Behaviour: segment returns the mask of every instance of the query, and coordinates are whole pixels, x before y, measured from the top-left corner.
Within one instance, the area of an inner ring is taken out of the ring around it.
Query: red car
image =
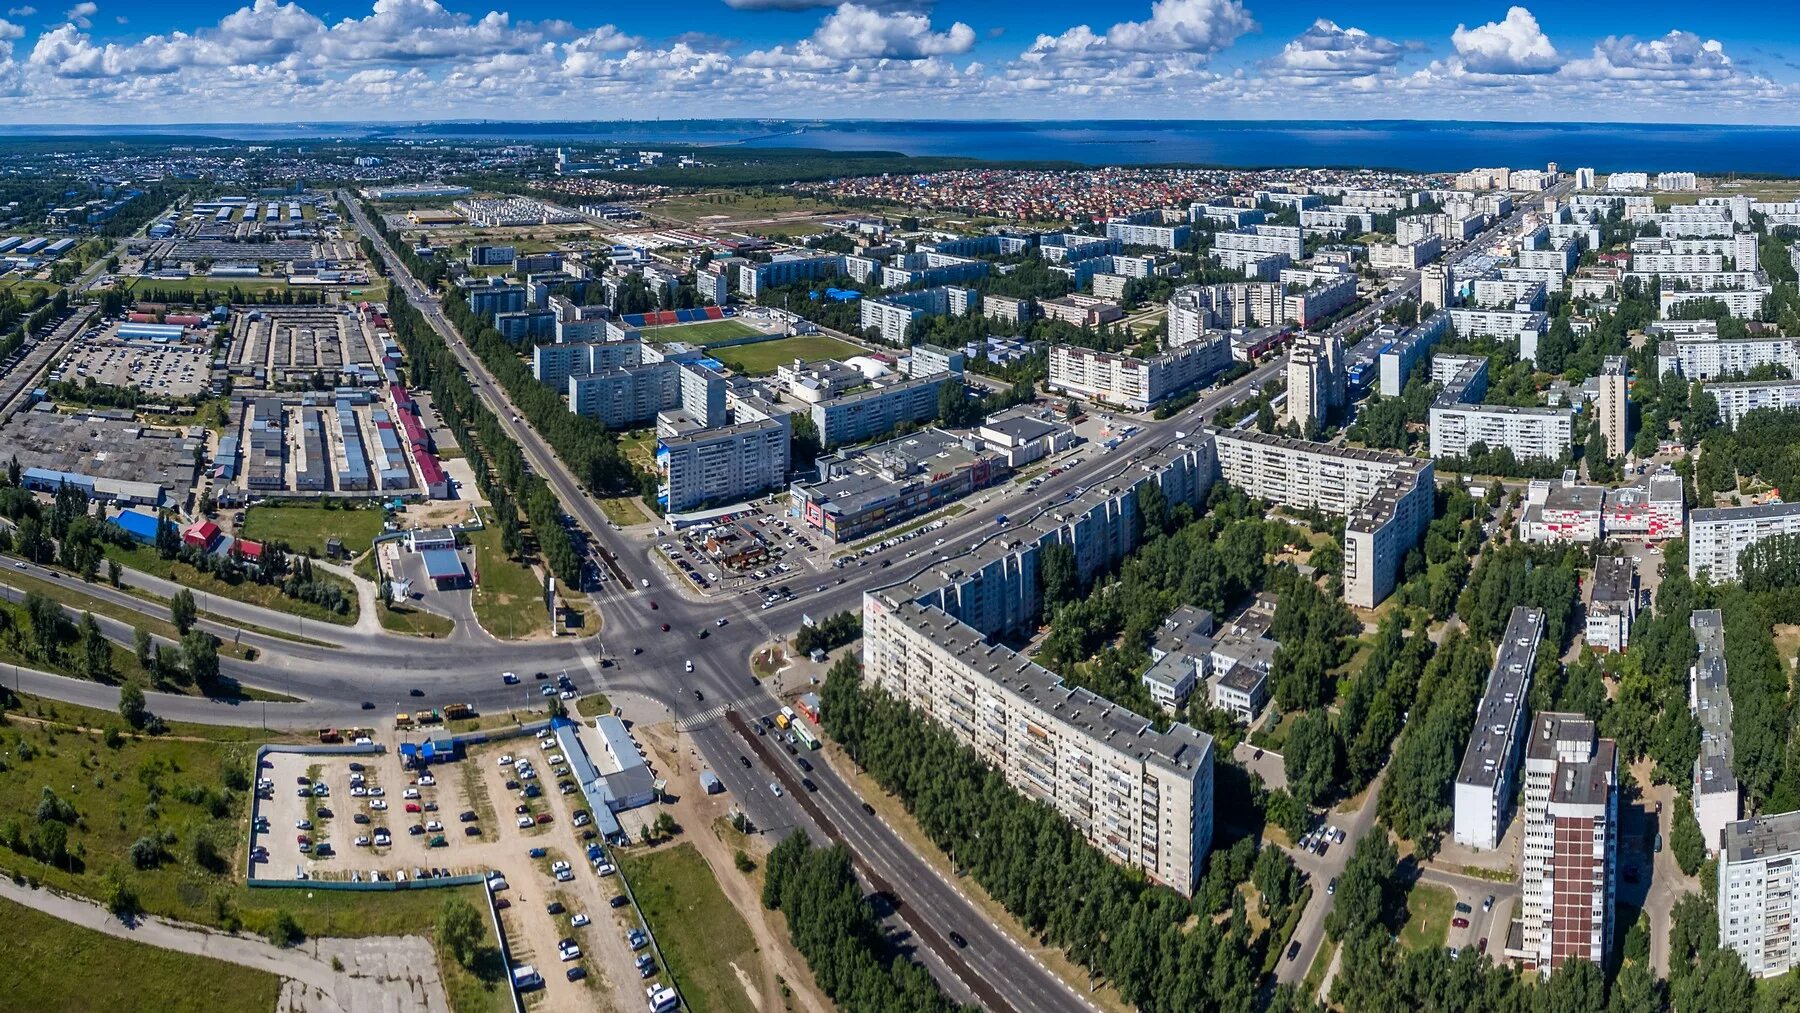
[[[536,815],[536,823],[539,825],[544,825],[552,823],[554,819],[553,813],[545,812]]]
[[[1459,929],[1468,927],[1469,923],[1468,919],[1461,917],[1457,917],[1452,920],[1452,926]]]
[[[651,600],[649,604],[651,610],[657,610],[659,607],[657,601]]]
[[[408,813],[418,813],[422,812],[422,808],[418,803],[412,802],[408,802],[405,806],[405,811]]]
[[[661,626],[661,632],[669,632],[671,626],[667,623],[663,623]]]

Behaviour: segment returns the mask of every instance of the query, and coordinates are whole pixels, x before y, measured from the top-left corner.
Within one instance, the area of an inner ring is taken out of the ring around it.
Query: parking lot
[[[210,385],[210,356],[203,346],[141,343],[88,339],[78,343],[53,378],[84,385],[87,381],[122,388],[135,388],[157,399],[184,399],[198,395]]]
[[[523,736],[476,747],[463,759],[409,772],[395,750],[381,754],[269,753],[259,774],[257,818],[252,831],[253,875],[262,878],[412,881],[442,875],[486,874],[495,878],[501,918],[515,965],[532,964],[545,981],[527,1000],[533,1010],[637,1009],[644,1001],[644,985],[661,974],[653,959],[642,968],[638,961],[650,952],[647,939],[635,950],[626,933],[642,927],[593,828],[585,794],[558,786],[569,779],[556,740]]]

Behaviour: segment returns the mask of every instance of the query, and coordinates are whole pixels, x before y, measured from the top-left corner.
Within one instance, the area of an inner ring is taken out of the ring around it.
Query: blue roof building
[[[159,521],[157,517],[138,511],[123,511],[112,520],[135,540],[148,544],[155,543]]]

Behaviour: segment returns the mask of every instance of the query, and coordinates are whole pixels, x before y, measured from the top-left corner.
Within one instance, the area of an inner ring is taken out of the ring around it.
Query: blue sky
[[[939,118],[1369,118],[1800,123],[1800,33],[1780,19],[1686,3],[1640,2],[1626,5],[1227,0],[1044,0],[1035,3],[907,0],[671,0],[602,4],[342,0],[130,3],[0,0],[0,114],[13,122],[129,123],[447,118],[704,118],[737,116]]]

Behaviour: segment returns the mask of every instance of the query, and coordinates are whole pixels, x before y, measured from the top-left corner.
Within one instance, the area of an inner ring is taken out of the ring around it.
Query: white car
[[[375,799],[370,801],[369,806],[372,810],[381,811],[385,811],[388,807],[386,802],[380,799]]]
[[[429,774],[425,774],[418,777],[417,784],[422,787],[425,786],[434,786],[436,782],[435,777]]]
[[[407,800],[418,800],[421,796],[419,790],[416,788],[409,787],[403,791],[403,798]]]
[[[596,862],[596,872],[599,876],[604,877],[612,875],[617,869],[610,863],[603,859]]]
[[[535,825],[533,819],[528,815],[521,815],[517,821],[517,826],[521,829],[527,829]]]
[[[370,838],[366,835],[358,835],[354,841],[355,846],[362,847],[366,847],[370,846]]]
[[[509,766],[514,764],[515,758],[510,754],[505,754],[498,758],[498,766]]]
[[[502,674],[503,683],[507,685],[513,685],[519,683],[519,676],[514,672],[507,671]]]
[[[690,673],[694,671],[694,667],[691,660],[687,660],[685,663],[685,670]]]
[[[573,700],[576,696],[576,692],[572,689],[565,689],[560,694],[560,698],[563,700]]]
[[[385,794],[384,789],[379,786],[376,786],[369,789],[369,795],[376,797],[380,797]]]
[[[566,962],[580,959],[581,953],[579,946],[569,946],[560,950],[560,960]]]
[[[559,753],[554,753],[546,757],[546,762],[553,766],[564,762],[564,757]]]
[[[554,873],[570,869],[571,867],[569,862],[563,860],[559,860],[552,863],[551,870]]]
[[[391,841],[391,836],[385,831],[378,831],[374,836],[373,841],[376,846],[388,846]]]
[[[783,791],[779,784],[775,782],[770,782],[768,786],[772,794],[777,797],[782,797]]]
[[[437,820],[433,820],[426,823],[426,831],[429,833],[437,833],[443,831],[443,824]]]
[[[584,914],[578,913],[571,916],[571,927],[581,927],[590,924],[590,919]]]
[[[560,882],[568,882],[573,880],[574,876],[572,870],[564,869],[554,873],[554,878]]]

